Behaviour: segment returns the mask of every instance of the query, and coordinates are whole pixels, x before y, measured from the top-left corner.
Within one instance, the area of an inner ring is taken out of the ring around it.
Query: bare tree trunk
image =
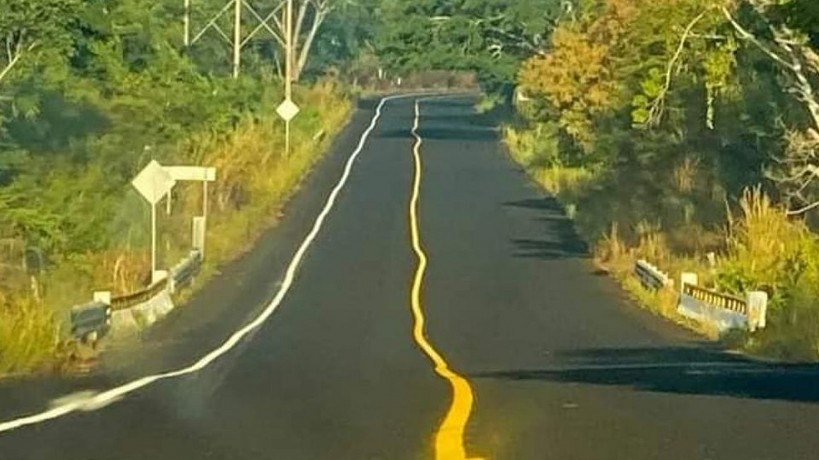
[[[293,41],[295,47],[298,48],[298,42],[302,32],[303,26],[309,6],[312,0],[301,0],[299,7],[298,15],[296,19],[295,26],[293,33]]]
[[[317,10],[310,30],[302,46],[298,51],[298,62],[295,67],[294,80],[297,81],[299,80],[305,67],[315,38],[322,24],[326,17],[327,11],[319,11]]]

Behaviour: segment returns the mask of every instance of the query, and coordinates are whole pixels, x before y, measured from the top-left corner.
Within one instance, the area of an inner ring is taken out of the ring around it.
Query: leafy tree
[[[5,45],[5,53],[0,54],[0,83],[10,77],[12,71],[19,67],[26,67],[29,71],[45,61],[64,60],[67,52],[71,47],[69,34],[67,28],[75,16],[77,10],[82,3],[78,0],[1,0],[0,9],[3,13],[0,17],[0,34]]]
[[[561,3],[556,0],[529,0],[511,3],[503,0],[459,0],[454,2],[438,0],[387,0],[383,7],[383,16],[376,45],[377,53],[389,68],[402,72],[417,70],[458,70],[475,71],[488,91],[510,92],[521,60],[539,51],[555,20],[561,13]]]

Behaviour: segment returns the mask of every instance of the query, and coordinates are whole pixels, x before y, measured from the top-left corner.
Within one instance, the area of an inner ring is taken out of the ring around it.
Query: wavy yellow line
[[[452,403],[443,421],[438,428],[435,438],[435,460],[467,460],[464,438],[465,429],[470,416],[474,400],[472,389],[468,381],[450,369],[448,364],[438,351],[430,344],[425,335],[425,318],[421,304],[421,292],[424,276],[428,261],[421,242],[419,226],[418,209],[422,171],[421,157],[420,152],[423,141],[418,131],[420,126],[420,101],[415,102],[415,119],[412,133],[416,140],[413,150],[415,172],[409,210],[412,246],[418,260],[411,293],[411,303],[414,320],[413,336],[416,343],[434,364],[436,373],[451,384],[453,392]]]

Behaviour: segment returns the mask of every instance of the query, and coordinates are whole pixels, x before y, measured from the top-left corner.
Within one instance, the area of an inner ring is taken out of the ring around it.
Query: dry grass
[[[27,296],[8,297],[0,296],[0,345],[0,376],[11,373],[20,373],[29,372],[41,369],[51,364],[55,358],[59,343],[59,324],[54,315],[40,302]]]
[[[729,225],[727,266],[738,277],[725,284],[736,290],[753,289],[764,284],[781,284],[789,269],[788,265],[798,259],[809,234],[807,227],[803,223],[788,219],[785,210],[773,204],[769,198],[758,189],[746,191],[740,202],[740,212],[737,219],[732,219]]]

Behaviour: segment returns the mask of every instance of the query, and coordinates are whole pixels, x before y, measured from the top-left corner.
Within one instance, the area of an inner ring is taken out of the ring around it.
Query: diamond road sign
[[[286,121],[290,121],[299,113],[300,109],[292,100],[288,99],[281,103],[278,107],[276,111],[281,118]]]
[[[137,176],[131,183],[137,190],[150,204],[154,205],[158,202],[175,186],[176,182],[170,174],[156,161],[152,160]]]

